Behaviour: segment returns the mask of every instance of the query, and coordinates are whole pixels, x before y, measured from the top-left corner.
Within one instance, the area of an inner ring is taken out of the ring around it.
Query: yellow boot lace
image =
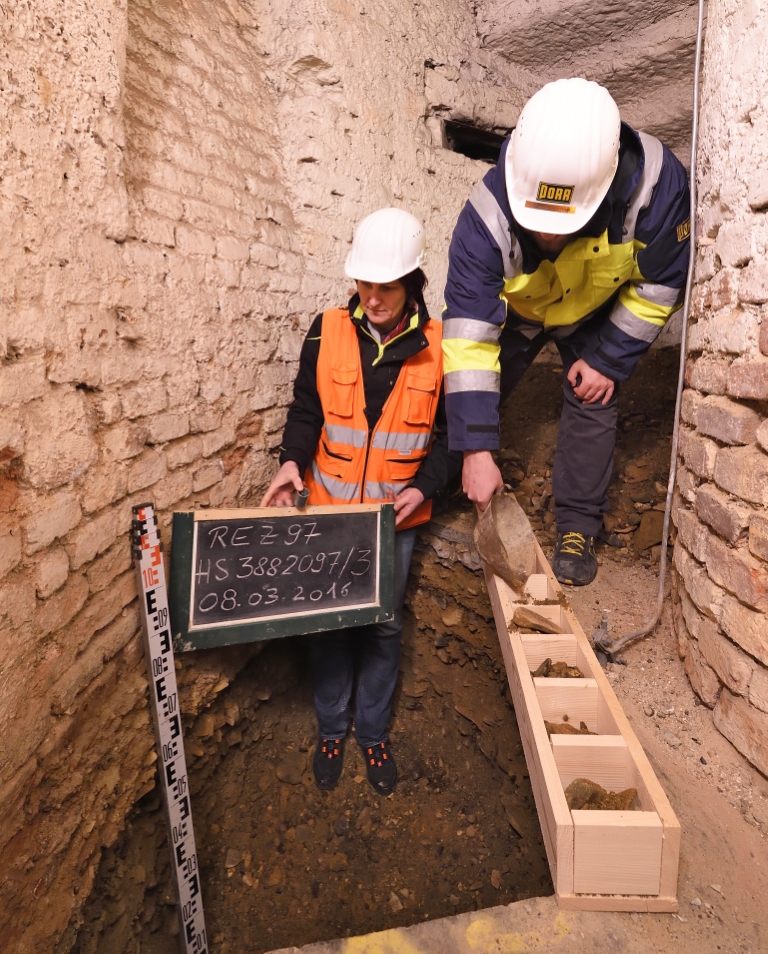
[[[565,533],[559,551],[562,554],[569,554],[578,556],[582,556],[586,545],[586,538],[582,533],[572,531]]]

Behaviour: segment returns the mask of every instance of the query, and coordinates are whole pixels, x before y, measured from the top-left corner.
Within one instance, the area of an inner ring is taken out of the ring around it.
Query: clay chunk
[[[559,626],[540,614],[526,607],[518,607],[515,611],[513,616],[512,623],[519,628],[526,628],[538,632],[546,634],[562,634],[563,630]]]
[[[573,667],[562,661],[552,663],[551,659],[547,657],[536,670],[531,673],[533,678],[541,677],[548,678],[584,678],[583,674],[577,667]]]
[[[637,789],[631,788],[617,793],[608,791],[598,784],[586,778],[578,778],[571,782],[565,790],[566,801],[570,810],[607,810],[626,811],[635,810],[633,803],[637,796]]]
[[[596,735],[598,734],[589,730],[585,722],[581,721],[578,729],[568,722],[552,723],[545,720],[545,726],[548,736],[555,734],[574,735]]]

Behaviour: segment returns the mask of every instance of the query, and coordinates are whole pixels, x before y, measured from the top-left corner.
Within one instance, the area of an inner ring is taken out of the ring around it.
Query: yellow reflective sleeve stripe
[[[444,373],[448,374],[456,371],[488,371],[500,373],[499,355],[500,351],[499,345],[495,343],[479,342],[468,339],[457,338],[442,341],[444,360]]]
[[[677,304],[671,306],[655,303],[639,296],[635,284],[628,284],[623,287],[619,294],[619,300],[629,312],[637,318],[655,325],[662,327],[674,311],[681,307]]]

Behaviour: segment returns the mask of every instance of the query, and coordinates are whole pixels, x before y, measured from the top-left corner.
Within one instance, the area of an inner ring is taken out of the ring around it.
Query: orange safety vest
[[[386,502],[388,490],[397,495],[412,480],[429,451],[442,381],[441,324],[430,319],[421,330],[430,345],[404,362],[395,385],[385,403],[380,417],[370,434],[366,417],[362,367],[356,328],[346,309],[331,309],[323,313],[321,340],[317,366],[317,386],[324,417],[322,432],[313,460],[304,477],[305,484],[310,492],[308,503],[316,505]],[[431,500],[425,500],[398,529],[404,529],[428,521],[431,514]]]

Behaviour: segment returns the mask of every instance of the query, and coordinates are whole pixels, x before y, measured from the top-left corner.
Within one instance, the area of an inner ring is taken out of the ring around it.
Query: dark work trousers
[[[577,357],[566,341],[554,339],[563,361],[563,386],[564,403],[559,425],[552,477],[555,523],[558,532],[578,531],[586,535],[596,536],[602,528],[604,514],[608,505],[607,489],[611,478],[617,423],[617,384],[608,403],[585,404],[576,397],[566,375]],[[531,341],[518,331],[505,329],[500,336],[501,398],[502,404],[550,337],[542,332]]]
[[[394,619],[388,622],[310,636],[310,657],[313,679],[315,705],[321,739],[346,737],[350,721],[350,707],[355,673],[357,669],[357,685],[355,697],[355,728],[357,741],[362,746],[370,746],[387,740],[392,697],[399,671],[404,593],[416,535],[416,527],[395,533]]]

